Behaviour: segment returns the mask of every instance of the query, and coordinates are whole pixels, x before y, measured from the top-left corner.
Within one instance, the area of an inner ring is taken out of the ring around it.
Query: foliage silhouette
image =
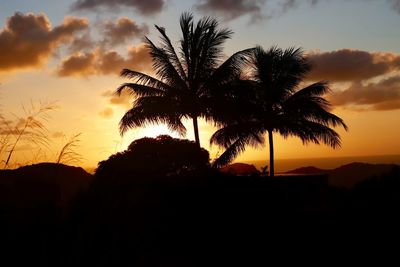
[[[188,140],[178,139],[165,135],[161,135],[156,138],[150,138],[146,137],[133,141],[125,151],[117,153],[111,156],[107,160],[100,162],[96,171],[96,176],[119,175],[125,174],[129,176],[143,174],[150,175],[164,175],[169,176],[181,174],[187,172],[198,171],[209,167],[209,153],[205,150],[199,147],[193,142]]]
[[[182,123],[182,119],[192,119],[196,144],[200,146],[198,123],[198,117],[218,123],[213,113],[214,99],[222,95],[215,92],[227,86],[237,79],[251,51],[248,49],[237,52],[222,63],[221,62],[224,57],[222,46],[227,39],[231,38],[232,31],[224,28],[220,29],[218,21],[212,18],[204,18],[195,23],[192,13],[183,13],[180,18],[180,24],[182,35],[178,53],[175,49],[166,33],[165,27],[155,26],[161,36],[161,45],[156,45],[146,37],[146,41],[158,79],[143,73],[127,69],[122,70],[121,76],[132,79],[133,83],[124,83],[117,90],[118,95],[125,89],[129,90],[136,98],[131,109],[125,113],[120,122],[120,128],[121,134],[125,133],[129,128],[138,127],[154,123],[165,123],[170,129],[179,133],[184,136],[187,130]]]
[[[217,144],[227,149],[213,164],[217,166],[225,165],[245,149],[247,145],[257,146],[265,144],[264,133],[268,133],[270,166],[270,175],[274,177],[274,159],[273,132],[277,132],[284,137],[293,136],[299,137],[305,145],[310,142],[318,144],[321,142],[335,148],[340,147],[340,136],[329,126],[341,126],[348,130],[342,119],[329,112],[329,102],[321,96],[329,91],[328,84],[323,81],[311,84],[304,88],[298,89],[302,81],[311,68],[310,64],[304,55],[301,49],[292,48],[285,50],[273,47],[266,51],[260,47],[253,50],[250,62],[251,76],[242,82],[246,91],[240,95],[241,103],[245,103],[246,108],[240,108],[241,116],[233,117],[226,121],[225,126],[214,133],[210,140],[211,144]]]

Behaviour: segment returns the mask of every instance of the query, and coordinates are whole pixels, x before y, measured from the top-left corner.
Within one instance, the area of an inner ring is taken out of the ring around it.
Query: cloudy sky
[[[121,69],[126,68],[152,73],[151,61],[142,43],[144,35],[157,42],[154,24],[166,27],[168,36],[177,43],[180,36],[178,18],[183,11],[192,11],[197,18],[207,15],[217,17],[223,25],[232,29],[235,34],[226,44],[225,53],[229,55],[239,50],[257,45],[267,48],[274,45],[284,48],[293,46],[302,47],[309,57],[314,67],[306,81],[330,80],[332,93],[326,96],[332,103],[336,114],[342,117],[349,126],[349,132],[340,131],[344,145],[338,150],[312,145],[305,147],[296,139],[283,140],[277,137],[276,158],[285,158],[400,154],[400,53],[400,0],[202,0],[198,1],[162,0],[67,0],[63,1],[41,0],[0,0],[0,111],[7,116],[22,114],[21,104],[57,101],[58,109],[52,113],[48,123],[48,135],[54,139],[46,152],[50,159],[62,143],[59,137],[82,133],[79,151],[85,159],[82,165],[95,167],[98,161],[107,158],[110,154],[123,149],[135,138],[168,133],[164,126],[150,127],[131,131],[121,139],[118,130],[118,121],[130,105],[131,98],[128,94],[118,98],[113,93],[120,84],[127,81],[117,76]],[[256,150],[250,148],[239,160],[267,159],[267,147]],[[214,129],[201,121],[201,144],[208,149],[208,140]],[[27,146],[19,151],[19,161],[23,161],[36,148]],[[186,123],[188,130],[188,138],[193,139],[190,123]],[[215,156],[219,149],[213,148],[210,156]]]

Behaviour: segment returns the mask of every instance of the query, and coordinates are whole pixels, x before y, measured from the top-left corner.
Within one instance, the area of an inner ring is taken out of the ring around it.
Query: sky
[[[118,76],[121,68],[128,68],[152,74],[151,60],[143,43],[144,35],[157,43],[158,39],[154,25],[164,26],[176,46],[180,37],[179,16],[183,11],[191,11],[198,20],[204,16],[212,16],[218,19],[223,27],[228,27],[234,31],[233,37],[226,42],[224,53],[228,56],[237,51],[257,45],[267,48],[277,46],[283,48],[302,47],[314,67],[304,83],[322,80],[330,81],[331,93],[325,96],[333,104],[332,112],[344,119],[349,128],[348,132],[337,129],[342,138],[342,148],[334,150],[324,145],[304,145],[296,138],[283,139],[276,134],[275,157],[281,159],[400,154],[400,50],[400,0],[392,0],[209,0],[192,1],[168,0],[73,0],[61,1],[39,0],[0,1],[0,113],[11,122],[24,115],[33,104],[33,109],[50,102],[58,107],[54,110],[50,110],[45,122],[47,141],[45,146],[21,142],[13,158],[14,164],[22,164],[38,160],[54,161],[63,145],[73,136],[80,133],[79,142],[74,150],[82,156],[81,166],[92,167],[115,152],[124,150],[133,140],[145,136],[155,137],[160,134],[171,134],[165,126],[161,125],[131,130],[121,138],[118,128],[118,121],[131,106],[132,96],[126,94],[118,98],[114,93],[117,87],[128,80]],[[200,120],[200,134],[202,146],[209,150],[211,159],[224,151],[216,147],[209,148],[209,138],[216,129]],[[237,161],[268,160],[268,146],[255,149],[251,148],[238,157]],[[191,122],[184,122],[188,130],[187,138],[193,140]],[[2,130],[0,137],[7,133]]]

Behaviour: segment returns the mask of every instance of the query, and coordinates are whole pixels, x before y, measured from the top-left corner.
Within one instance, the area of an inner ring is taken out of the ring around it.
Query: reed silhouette
[[[48,147],[49,143],[49,139],[47,125],[46,125],[50,117],[50,113],[58,107],[53,103],[40,102],[37,104],[31,101],[30,106],[22,105],[22,109],[25,114],[22,116],[18,116],[14,115],[13,120],[0,113],[0,158],[3,164],[3,169],[6,169],[10,167],[14,153],[18,149],[20,144],[23,143],[39,147]]]
[[[60,150],[60,151],[57,156],[56,163],[60,164],[61,163],[67,164],[67,163],[71,164],[72,163],[80,163],[83,159],[82,155],[77,152],[76,153],[76,148],[79,146],[81,133],[77,133],[79,134],[72,135],[65,143]]]
[[[215,132],[211,138],[211,143],[223,146],[227,149],[213,164],[217,166],[224,165],[231,161],[249,145],[256,146],[265,144],[264,135],[268,134],[270,166],[270,176],[274,176],[274,152],[273,133],[277,132],[285,137],[292,136],[300,138],[305,145],[310,142],[318,144],[321,142],[335,148],[340,147],[340,136],[330,126],[341,126],[347,130],[347,126],[342,119],[329,112],[330,103],[321,96],[329,91],[327,82],[318,82],[299,89],[299,86],[311,68],[310,64],[301,49],[292,48],[283,50],[274,46],[266,51],[260,47],[256,47],[252,52],[249,63],[251,73],[249,77],[242,81],[242,89],[246,91],[240,95],[240,105],[245,104],[246,109],[232,106],[231,109],[240,110],[240,116],[232,117],[226,120],[225,126]]]
[[[180,41],[179,51],[176,51],[164,28],[159,26],[155,26],[160,34],[161,45],[156,45],[146,37],[146,43],[153,61],[153,67],[156,72],[157,78],[133,70],[125,69],[121,72],[121,76],[129,78],[134,82],[122,84],[117,90],[119,94],[124,90],[129,90],[137,97],[132,108],[123,116],[120,122],[120,130],[123,135],[129,128],[144,126],[149,123],[165,123],[170,129],[179,133],[184,136],[187,130],[182,123],[181,119],[192,119],[196,144],[200,146],[198,123],[198,118],[203,118],[209,121],[217,122],[212,112],[215,101],[211,100],[221,94],[213,93],[219,88],[227,85],[236,80],[251,50],[249,49],[237,52],[222,63],[224,56],[222,49],[224,42],[232,36],[232,31],[225,28],[220,28],[217,20],[212,18],[204,18],[195,23],[192,13],[183,13],[180,18],[180,24],[182,35]]]

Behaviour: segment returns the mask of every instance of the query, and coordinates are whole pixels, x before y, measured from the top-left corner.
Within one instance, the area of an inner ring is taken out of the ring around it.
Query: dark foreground
[[[0,173],[1,245],[1,261],[3,266],[79,266],[226,266],[234,264],[254,266],[278,260],[282,262],[297,259],[299,253],[304,258],[323,253],[336,258],[355,244],[370,247],[379,247],[383,244],[372,240],[383,237],[395,240],[399,228],[400,196],[400,170],[395,168],[388,174],[365,181],[350,189],[342,189],[328,186],[327,176],[292,176],[271,178],[258,176],[251,177],[224,175],[208,169],[169,175],[139,173],[129,175],[125,172],[103,174],[93,177],[87,174],[83,170],[62,165],[42,164],[15,171],[4,171]]]

